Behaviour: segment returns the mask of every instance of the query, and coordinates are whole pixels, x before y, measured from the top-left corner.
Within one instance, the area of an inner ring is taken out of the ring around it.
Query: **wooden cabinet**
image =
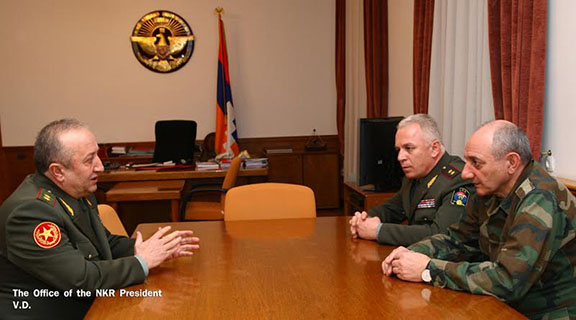
[[[363,188],[359,187],[356,182],[345,182],[343,195],[344,199],[344,215],[351,215],[358,211],[360,212],[367,211],[371,208],[384,202],[394,196],[397,192],[376,192],[364,191]]]
[[[298,184],[309,186],[314,191],[316,200],[316,205],[318,209],[333,208],[337,208],[340,206],[339,189],[339,171],[338,154],[334,152],[296,152],[292,153],[272,154],[267,155],[269,163],[268,174],[268,181],[275,182]]]

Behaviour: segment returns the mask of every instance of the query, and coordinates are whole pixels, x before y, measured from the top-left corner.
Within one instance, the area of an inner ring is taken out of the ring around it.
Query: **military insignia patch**
[[[465,188],[458,188],[460,189],[454,191],[452,195],[451,202],[452,205],[465,206],[468,200],[470,194],[468,190]]]
[[[418,209],[429,208],[435,208],[435,199],[424,199],[420,201],[417,207]]]
[[[45,249],[49,249],[55,247],[60,243],[61,239],[61,233],[59,227],[55,224],[51,222],[42,222],[36,226],[33,233],[33,237],[36,244],[40,247]]]
[[[56,199],[53,193],[49,190],[40,188],[40,189],[38,192],[36,199],[41,201],[45,202],[53,207],[54,207],[56,200]]]
[[[450,180],[451,180],[461,172],[460,170],[455,167],[451,165],[447,165],[442,168],[441,174],[443,175]]]

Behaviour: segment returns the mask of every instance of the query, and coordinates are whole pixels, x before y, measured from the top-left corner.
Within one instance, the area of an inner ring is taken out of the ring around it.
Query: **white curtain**
[[[484,122],[494,119],[494,115],[490,73],[487,16],[487,5],[486,0],[435,0],[434,23],[432,45],[429,103],[429,114],[438,122],[446,148],[449,153],[462,156],[466,141],[477,128]]]
[[[344,181],[357,181],[358,157],[359,118],[366,118],[366,95],[365,74],[364,51],[363,0],[346,0],[346,89],[345,134],[344,140],[345,145],[344,156]]]

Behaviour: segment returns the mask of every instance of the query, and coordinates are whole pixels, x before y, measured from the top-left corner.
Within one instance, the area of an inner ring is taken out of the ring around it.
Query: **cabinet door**
[[[315,193],[317,208],[339,208],[339,179],[338,156],[337,154],[325,153],[319,154],[307,153],[303,155],[303,184],[310,187]]]
[[[280,154],[276,155],[268,155],[268,159],[269,163],[268,168],[268,182],[273,182],[299,184],[303,184],[302,171],[302,158],[301,154]]]

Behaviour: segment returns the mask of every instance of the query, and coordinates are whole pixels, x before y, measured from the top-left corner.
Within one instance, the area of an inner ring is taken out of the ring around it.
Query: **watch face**
[[[135,26],[130,39],[133,51],[136,57],[141,64],[150,70],[161,73],[166,73],[175,71],[184,66],[189,60],[192,54],[194,47],[194,36],[191,29],[185,20],[175,13],[168,11],[154,11],[141,18]]]
[[[431,274],[429,269],[424,269],[422,272],[421,277],[423,281],[428,283],[432,281]]]

